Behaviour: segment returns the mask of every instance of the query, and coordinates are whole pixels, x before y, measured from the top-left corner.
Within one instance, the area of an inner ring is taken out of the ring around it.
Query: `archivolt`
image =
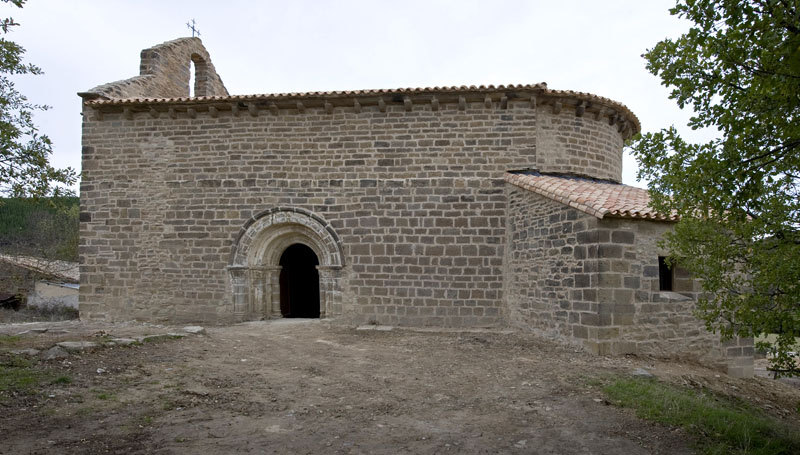
[[[303,209],[279,207],[261,212],[246,223],[235,240],[229,261],[228,269],[234,317],[237,321],[258,318],[281,318],[280,303],[280,256],[292,244],[299,243],[310,247],[317,256],[320,285],[320,318],[341,314],[341,273],[344,262],[341,242],[331,226],[319,217]]]
[[[234,243],[234,247],[228,265],[246,267],[278,265],[281,253],[289,246],[295,243],[303,244],[311,248],[317,256],[321,266],[338,268],[344,266],[344,257],[340,240],[331,226],[318,216],[304,209],[294,208],[278,207],[261,212],[249,220],[243,227]]]

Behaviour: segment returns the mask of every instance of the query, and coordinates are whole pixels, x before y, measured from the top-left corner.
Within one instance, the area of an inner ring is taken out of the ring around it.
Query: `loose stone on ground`
[[[653,374],[642,368],[637,368],[632,372],[632,376],[640,378],[654,378]]]
[[[201,335],[205,335],[206,333],[205,328],[200,326],[185,326],[187,327],[183,327],[183,331],[190,334]]]
[[[131,338],[113,338],[109,341],[113,344],[122,346],[126,346],[134,344],[139,342],[135,339]]]
[[[42,360],[54,360],[63,359],[69,357],[69,352],[65,349],[59,346],[54,346],[49,349],[42,354]]]
[[[98,343],[87,341],[66,341],[55,344],[69,352],[79,352],[84,350],[91,349],[98,347]]]

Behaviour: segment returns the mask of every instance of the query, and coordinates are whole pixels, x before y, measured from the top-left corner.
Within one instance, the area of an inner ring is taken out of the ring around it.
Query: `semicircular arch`
[[[242,229],[236,239],[229,263],[231,266],[250,267],[278,265],[282,252],[291,245],[297,243],[305,245],[312,249],[319,259],[320,266],[339,268],[344,266],[344,257],[341,242],[332,227],[320,217],[304,209],[279,207],[262,211],[249,220]]]

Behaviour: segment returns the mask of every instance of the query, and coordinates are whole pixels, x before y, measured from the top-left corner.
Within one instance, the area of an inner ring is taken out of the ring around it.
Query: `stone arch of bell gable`
[[[191,52],[190,59],[194,66],[194,84],[193,91],[195,97],[208,96],[210,95],[209,85],[210,83],[209,66],[207,62],[207,54],[205,57],[197,52]]]
[[[294,244],[302,244],[310,248],[319,259],[320,299],[320,318],[341,313],[341,271],[345,264],[341,241],[332,227],[319,216],[304,209],[288,207],[277,207],[260,212],[245,223],[234,242],[229,261],[228,271],[231,284],[234,318],[238,320],[280,318],[280,257],[287,248]]]

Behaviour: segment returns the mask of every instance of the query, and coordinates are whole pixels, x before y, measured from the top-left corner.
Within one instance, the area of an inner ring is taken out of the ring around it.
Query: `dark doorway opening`
[[[280,259],[281,270],[280,275],[280,304],[283,317],[290,318],[319,318],[320,314],[319,283],[319,275],[316,267],[319,263],[318,258],[311,248],[301,244],[293,244],[284,251]]]

